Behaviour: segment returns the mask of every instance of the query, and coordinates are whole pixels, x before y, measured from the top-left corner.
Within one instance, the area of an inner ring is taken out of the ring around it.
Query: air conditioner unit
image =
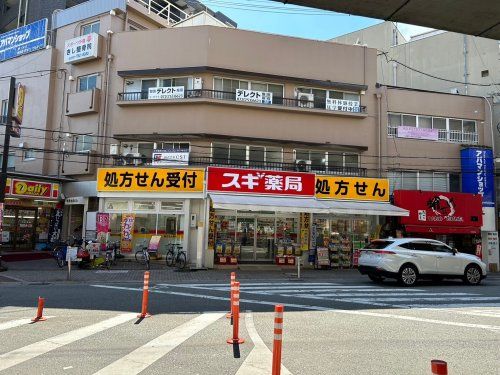
[[[203,89],[203,79],[200,77],[195,77],[193,80],[193,89],[195,90],[199,90]]]
[[[295,161],[296,167],[296,171],[303,172],[307,172],[311,170],[311,166],[312,162],[309,160],[297,160]]]
[[[298,105],[299,107],[306,108],[314,108],[314,94],[306,93],[298,93],[297,95]]]
[[[118,155],[119,153],[119,144],[110,144],[110,155]]]
[[[132,165],[136,166],[141,165],[143,164],[142,155],[139,153],[129,153],[124,156],[124,161],[123,165]]]

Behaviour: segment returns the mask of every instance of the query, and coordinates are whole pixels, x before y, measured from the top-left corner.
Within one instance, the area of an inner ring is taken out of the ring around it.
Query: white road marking
[[[356,302],[360,301],[367,302],[402,302],[425,301],[437,301],[435,302],[444,301],[469,301],[467,302],[476,301],[500,301],[500,297],[475,297],[471,296],[465,297],[416,297],[403,297],[399,298],[385,297],[375,297],[367,296],[362,299],[352,299],[346,298],[345,301],[350,302]]]
[[[245,322],[248,334],[254,345],[254,347],[238,370],[235,375],[269,375],[272,371],[272,352],[266,345],[258,333],[255,327],[252,313],[250,312],[244,314]],[[286,375],[292,375],[292,373],[281,364],[281,374]]]
[[[152,340],[128,354],[95,373],[95,375],[125,374],[129,375],[133,374],[137,374],[144,370],[158,360],[198,332],[207,327],[225,315],[224,313],[205,313],[175,328]]]
[[[408,293],[396,292],[388,294],[386,293],[377,292],[375,293],[363,294],[357,293],[325,293],[315,294],[315,296],[320,297],[365,297],[369,298],[380,297],[385,297],[389,296],[392,297],[415,296],[478,296],[479,294],[462,293],[456,292],[458,293],[422,293],[418,292],[414,293]]]
[[[477,316],[486,317],[500,318],[500,310],[474,310],[470,311],[454,311],[455,313],[469,315]],[[497,304],[498,307],[500,307],[500,304]]]
[[[444,325],[453,326],[500,331],[500,326],[479,324],[474,324],[431,319],[393,314],[364,311],[335,309],[327,307],[290,303],[286,303],[286,307],[318,311],[324,311],[342,314],[368,316],[381,318],[396,319]],[[205,299],[225,301],[229,301],[229,298],[223,297],[180,292],[168,291],[153,289],[151,292],[160,294],[175,295]],[[244,298],[240,299],[240,303],[258,304],[265,305],[269,305],[273,306],[282,302],[253,300]],[[105,285],[99,285],[93,284],[92,287],[104,288],[142,292],[142,288],[134,288]]]
[[[8,322],[0,323],[0,331],[28,324],[32,323],[31,319],[27,318],[23,319],[21,319],[9,321]]]
[[[125,313],[108,319],[95,324],[74,330],[46,339],[0,355],[0,371],[4,370],[34,358],[63,346],[90,336],[105,330],[126,322],[135,318],[137,314]]]
[[[175,284],[175,286],[182,286],[203,287],[229,287],[231,283],[189,283],[187,284]],[[250,286],[272,286],[283,285],[287,286],[294,285],[301,285],[299,284],[294,284],[294,282],[281,282],[277,283],[271,282],[264,282],[262,283],[245,283],[245,285]],[[337,283],[308,283],[305,285],[324,285],[328,286],[341,285]],[[172,286],[172,284],[156,284],[159,285]]]

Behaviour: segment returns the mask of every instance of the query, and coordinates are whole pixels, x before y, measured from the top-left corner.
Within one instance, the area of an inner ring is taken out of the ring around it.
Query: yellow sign
[[[323,199],[360,200],[358,201],[389,201],[389,181],[385,179],[349,177],[329,176],[320,176],[316,175],[315,194],[316,198]]]
[[[17,107],[15,113],[14,120],[19,124],[21,124],[23,120],[24,109],[25,99],[25,95],[26,91],[25,90],[25,86],[21,84],[18,85],[17,98]]]
[[[101,192],[199,192],[203,192],[205,172],[203,169],[170,169],[148,168],[101,168],[98,170],[97,183],[97,190]]]

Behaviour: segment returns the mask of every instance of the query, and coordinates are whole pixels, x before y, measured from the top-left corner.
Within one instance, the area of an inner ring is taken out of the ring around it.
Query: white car
[[[388,238],[373,241],[361,251],[358,268],[359,272],[368,276],[373,282],[382,282],[384,278],[390,278],[397,279],[403,286],[413,286],[419,278],[430,278],[438,280],[445,278],[461,278],[466,284],[477,285],[487,276],[486,264],[477,256],[459,252],[440,241],[420,238],[400,238],[396,239]]]

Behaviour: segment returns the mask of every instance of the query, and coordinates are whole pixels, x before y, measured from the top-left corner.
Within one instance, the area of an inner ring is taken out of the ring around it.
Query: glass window
[[[310,160],[309,151],[307,150],[295,150],[295,160]]]
[[[26,149],[24,150],[23,151],[23,159],[24,161],[28,161],[35,160],[36,159],[35,152],[33,149]]]
[[[395,241],[388,241],[379,240],[375,241],[372,241],[371,243],[364,247],[364,249],[384,249],[386,248],[394,242]]]
[[[439,173],[435,172],[433,177],[434,185],[433,190],[436,191],[447,192],[449,191],[448,182],[448,174],[446,173]]]
[[[429,246],[430,246],[430,250],[434,252],[451,252],[451,248],[450,250],[446,245],[442,244],[434,243],[430,243]]]
[[[173,83],[172,86],[183,86],[185,90],[188,90],[189,88],[189,78],[187,77],[181,77],[179,78],[174,78],[172,79]]]
[[[311,90],[314,95],[314,107],[317,108],[325,108],[326,106],[326,100],[327,92],[324,90],[317,89],[313,89]]]
[[[15,152],[9,152],[7,166],[8,169],[15,169],[16,156]]]
[[[431,117],[423,116],[419,116],[418,119],[418,127],[421,128],[426,128],[431,129],[432,127],[432,119]]]
[[[255,166],[262,167],[264,166],[265,156],[265,147],[255,146],[250,146],[249,149],[249,165]]]
[[[138,143],[138,153],[139,153],[141,157],[146,159],[145,162],[147,163],[151,163],[152,161],[152,155],[154,147],[154,143]]]
[[[268,91],[272,93],[273,93],[273,97],[277,97],[281,98],[285,95],[283,94],[284,90],[284,86],[283,85],[275,84],[268,84]]]
[[[402,173],[398,171],[389,171],[388,173],[388,177],[390,184],[390,190],[391,194],[394,190],[398,190],[402,189]]]
[[[133,210],[136,211],[136,210],[141,211],[155,211],[156,208],[155,201],[134,201],[133,204]]]
[[[229,146],[228,144],[218,143],[213,143],[212,146],[212,158],[214,163],[221,164],[227,164],[229,159]]]
[[[343,93],[343,99],[346,100],[355,101],[360,102],[360,96],[359,94],[349,93]]]
[[[173,80],[169,78],[167,79],[162,79],[161,82],[161,86],[164,87],[170,87],[174,86],[173,81]]]
[[[229,154],[230,161],[232,164],[241,165],[245,165],[246,163],[247,158],[246,153],[246,146],[240,145],[230,145]]]
[[[161,210],[164,211],[182,211],[184,205],[182,201],[161,201]]]
[[[106,200],[105,205],[105,210],[108,211],[121,211],[128,212],[128,201],[110,200]]]
[[[449,127],[450,131],[462,131],[462,120],[450,119],[449,122]]]
[[[418,190],[417,172],[405,172],[407,171],[403,172],[403,188],[407,190]]]
[[[82,31],[81,35],[86,35],[91,33],[95,33],[99,34],[100,26],[100,22],[98,21],[93,23],[85,25],[82,26]]]
[[[357,168],[359,165],[359,155],[355,154],[346,154],[345,157],[345,167],[352,167]]]
[[[340,167],[344,166],[343,165],[343,154],[341,153],[328,153],[328,164],[329,168]]]
[[[263,83],[255,82],[251,82],[251,90],[260,91],[266,92],[267,90],[267,84]]]
[[[140,239],[136,237],[136,234],[148,235],[152,235],[156,234],[156,228],[157,214],[151,214],[135,213],[134,230],[134,242],[141,242]],[[149,238],[147,238],[147,242],[149,242]]]
[[[399,114],[389,114],[388,116],[389,126],[392,127],[397,127],[401,126],[401,115]]]
[[[93,75],[82,76],[78,78],[78,91],[81,92],[91,90],[97,87],[98,81],[98,74],[91,74]]]
[[[214,78],[214,90],[219,91],[223,91],[223,82],[222,78]]]
[[[74,137],[74,148],[75,152],[88,152],[92,150],[93,148],[93,137],[90,135],[80,135],[82,136],[78,136]]]
[[[282,158],[283,154],[282,152],[282,148],[276,147],[266,147],[266,162],[269,163],[282,163]]]
[[[417,117],[413,115],[402,115],[402,125],[405,126],[409,126],[416,127],[416,125]]]
[[[7,107],[8,109],[8,100],[2,100],[1,105],[1,109],[0,116],[5,117],[7,116],[8,112]]]
[[[326,162],[326,157],[325,152],[310,152],[311,168],[313,170],[319,171],[323,171],[325,170]]]
[[[452,192],[460,192],[460,175],[458,174],[449,174],[449,191]]]
[[[470,121],[464,120],[463,125],[463,131],[469,133],[476,133],[476,122],[474,121]]]
[[[344,97],[343,93],[338,91],[329,91],[328,93],[328,97],[332,99],[343,99]]]
[[[432,119],[433,127],[432,125],[433,129],[447,130],[446,129],[446,119],[444,118],[433,117]]]
[[[420,172],[419,175],[419,189],[425,191],[432,191],[433,189],[433,173],[431,172]]]
[[[157,80],[155,79],[145,79],[141,81],[141,91],[145,91],[147,93],[149,88],[156,87],[157,87]]]

